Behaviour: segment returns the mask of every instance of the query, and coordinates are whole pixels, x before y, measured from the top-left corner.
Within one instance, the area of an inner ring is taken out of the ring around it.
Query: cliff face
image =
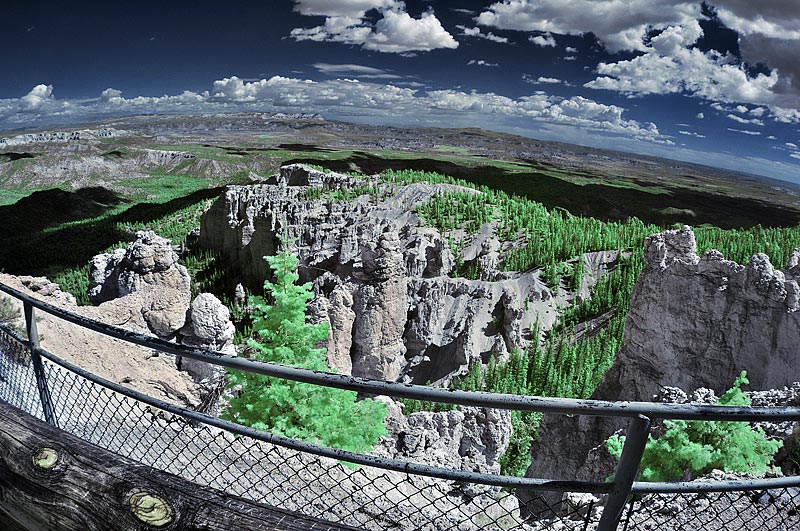
[[[782,388],[800,380],[800,305],[798,301],[800,273],[800,249],[795,250],[783,271],[775,269],[766,255],[756,254],[745,266],[724,259],[720,252],[712,250],[698,257],[694,233],[687,227],[650,236],[645,243],[645,266],[633,289],[622,349],[592,398],[608,400],[651,400],[666,387],[676,387],[688,392],[707,387],[719,394],[728,389],[741,370],[747,370],[751,390]],[[603,449],[592,452],[615,431],[625,427],[625,421],[599,417],[544,416],[539,438],[532,446],[532,463],[527,475],[537,477],[598,479],[611,472],[612,463]],[[570,452],[564,453],[563,440],[570,440]]]
[[[800,380],[800,358],[797,347],[800,342],[800,286],[800,249],[796,250],[784,271],[776,269],[765,254],[756,254],[745,266],[726,260],[721,253],[712,250],[698,257],[694,235],[688,228],[653,235],[645,242],[645,267],[633,290],[630,311],[626,325],[624,345],[615,363],[598,392],[603,398],[649,400],[664,386],[672,386],[687,390],[706,387],[722,394],[742,370],[747,370],[751,389],[779,388]]]
[[[422,226],[414,209],[433,195],[466,188],[447,185],[382,183],[378,177],[354,177],[333,173],[323,173],[301,165],[284,167],[268,184],[229,187],[202,217],[200,246],[222,252],[250,290],[259,293],[268,272],[263,256],[277,253],[286,240],[300,259],[300,280],[313,282],[316,299],[310,304],[313,319],[331,323],[328,347],[328,363],[342,373],[420,383],[445,381],[453,374],[467,369],[471,360],[487,361],[490,354],[502,357],[517,346],[526,347],[533,324],[538,320],[543,331],[549,329],[557,318],[557,309],[569,303],[569,294],[553,292],[539,279],[538,271],[523,274],[498,272],[496,259],[501,242],[494,238],[492,225],[484,225],[461,257],[479,264],[481,281],[449,277],[455,262],[448,241],[435,228]],[[372,187],[372,194],[358,195],[367,186]]]

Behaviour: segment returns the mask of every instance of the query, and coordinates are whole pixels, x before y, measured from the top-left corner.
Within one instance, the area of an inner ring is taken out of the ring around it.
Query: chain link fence
[[[660,492],[650,484],[596,483],[511,478],[429,467],[369,456],[357,456],[239,426],[139,393],[90,373],[39,348],[0,325],[0,399],[42,420],[48,420],[45,410],[52,410],[51,424],[86,441],[146,465],[225,492],[310,517],[367,530],[523,530],[527,531],[694,530],[800,530],[800,482],[775,488],[746,488],[717,492]],[[640,459],[635,448],[627,453],[634,466],[627,474],[632,482]],[[617,478],[626,476],[621,463]],[[664,484],[667,491],[677,484]],[[42,364],[37,378],[36,364]],[[557,406],[567,412],[571,406]],[[643,433],[650,427],[647,418]]]
[[[716,531],[720,530],[741,531],[792,531],[800,529],[800,487],[784,487],[783,488],[720,492],[676,493],[655,493],[633,498],[629,504],[621,526],[622,531],[651,531],[668,529]]]
[[[54,358],[42,360],[57,427],[93,444],[141,463],[227,493],[323,520],[370,530],[546,530],[558,523],[560,529],[587,530],[599,517],[595,497],[570,493],[562,501],[548,504],[543,496],[526,502],[535,519],[524,522],[520,515],[525,508],[512,490],[476,483],[453,481],[362,465],[357,465],[280,446],[195,421],[131,397],[89,379]],[[24,342],[3,329],[0,333],[0,399],[44,420],[29,350]]]

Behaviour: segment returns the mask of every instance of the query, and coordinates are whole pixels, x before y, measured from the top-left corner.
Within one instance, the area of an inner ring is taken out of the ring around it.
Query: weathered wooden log
[[[103,531],[120,530],[217,531],[240,530],[293,531],[298,530],[331,531],[354,530],[350,527],[330,523],[229,495],[217,490],[197,485],[177,476],[148,467],[105,450],[46,424],[14,407],[0,401],[0,529],[14,531]]]

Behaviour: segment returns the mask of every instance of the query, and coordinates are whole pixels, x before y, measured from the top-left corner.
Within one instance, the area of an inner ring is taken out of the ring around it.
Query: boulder
[[[234,343],[235,328],[230,318],[230,311],[221,303],[217,297],[209,293],[200,293],[193,301],[187,315],[186,324],[179,330],[179,339],[182,344],[190,347],[210,350],[229,355],[236,355],[236,349]],[[179,363],[180,369],[185,371],[208,392],[214,390],[219,386],[225,375],[225,368],[223,367],[187,358],[182,358]]]
[[[186,268],[178,263],[177,253],[173,250],[170,241],[157,235],[151,231],[137,231],[136,240],[123,249],[95,256],[91,261],[89,295],[91,302],[98,304],[133,295],[127,302],[127,306],[138,308],[150,332],[160,337],[172,337],[185,323],[191,297],[190,279]]]

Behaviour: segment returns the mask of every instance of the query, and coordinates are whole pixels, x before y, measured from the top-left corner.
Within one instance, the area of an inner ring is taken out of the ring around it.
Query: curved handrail
[[[632,493],[641,494],[656,493],[660,494],[673,493],[727,492],[739,491],[766,490],[800,486],[800,476],[783,476],[781,477],[744,479],[736,480],[718,480],[710,481],[706,479],[700,479],[691,481],[671,482],[634,482],[631,489]]]
[[[138,401],[198,423],[211,426],[239,435],[310,454],[367,466],[409,474],[413,474],[447,480],[511,488],[524,488],[528,490],[550,490],[599,493],[609,493],[614,486],[609,483],[582,481],[572,481],[530,478],[473,472],[433,466],[370,455],[328,447],[241,425],[173,404],[125,387],[87,371],[39,347],[33,347],[41,356],[61,367],[101,386]]]
[[[643,415],[653,419],[754,421],[777,420],[800,420],[800,407],[736,406],[673,404],[633,401],[605,401],[601,400],[530,396],[476,391],[465,391],[369,379],[320,371],[315,371],[272,363],[255,361],[214,351],[187,347],[80,316],[34,298],[0,282],[1,291],[50,314],[77,325],[114,338],[167,353],[216,365],[278,378],[372,394],[476,407],[484,407],[533,412],[597,416],[636,417]]]

